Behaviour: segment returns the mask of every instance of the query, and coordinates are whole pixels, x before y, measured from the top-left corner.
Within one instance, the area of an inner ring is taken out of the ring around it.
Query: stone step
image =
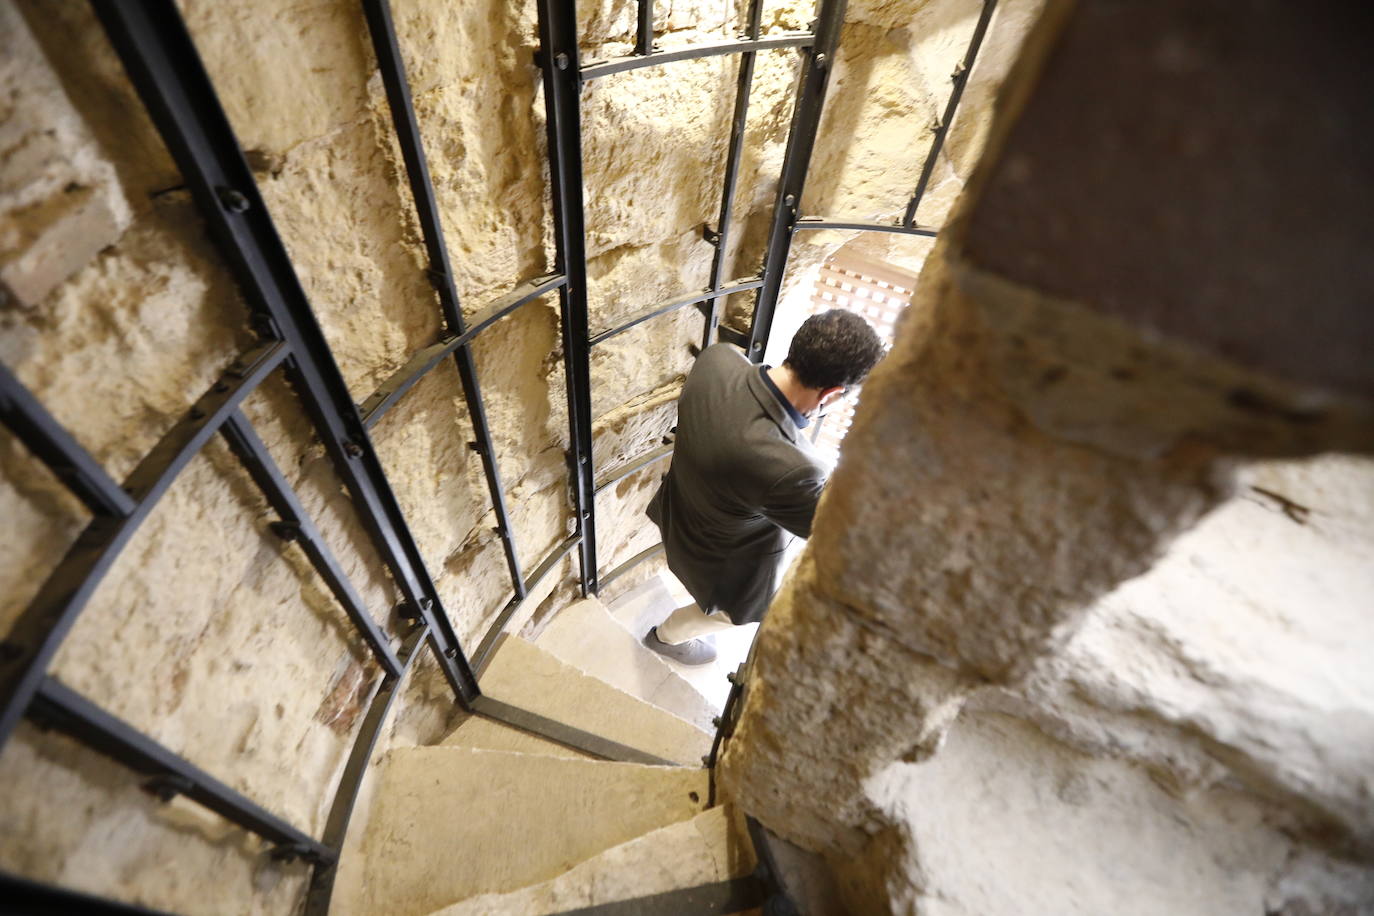
[[[438,910],[432,916],[541,916],[725,881],[751,874],[757,863],[746,831],[728,808],[716,807],[687,820],[663,827],[605,851],[553,879],[504,894],[483,894]]]
[[[703,695],[659,656],[644,647],[636,636],[618,622],[598,599],[593,597],[575,602],[557,613],[535,640],[535,645],[580,670],[709,731],[713,731],[712,718],[720,713]]]
[[[694,818],[704,809],[708,788],[705,770],[574,759],[471,748],[442,746],[396,749],[378,765],[375,799],[360,842],[341,859],[331,912],[337,916],[419,916],[479,895],[506,893],[553,879],[600,853],[662,827]]]
[[[691,767],[700,767],[714,736],[687,721],[623,691],[564,662],[523,639],[507,635],[495,651],[492,660],[481,676],[481,690],[492,698],[650,754]],[[489,719],[473,716],[465,720],[441,745],[473,747],[578,758],[577,752]]]

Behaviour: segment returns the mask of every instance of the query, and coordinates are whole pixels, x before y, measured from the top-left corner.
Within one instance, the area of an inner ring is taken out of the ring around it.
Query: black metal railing
[[[588,353],[591,347],[644,322],[696,305],[704,316],[703,346],[722,338],[747,347],[751,359],[761,359],[794,230],[821,227],[796,216],[844,14],[845,0],[823,0],[815,32],[760,35],[761,0],[750,0],[746,29],[738,40],[665,52],[652,47],[653,0],[641,0],[635,54],[623,59],[580,65],[574,0],[538,0],[540,59],[546,108],[555,265],[465,319],[461,309],[401,52],[387,0],[361,0],[403,157],[445,326],[436,342],[417,351],[360,406],[354,403],[174,0],[90,0],[108,37],[173,158],[248,307],[258,342],[238,357],[119,484],[8,370],[0,365],[0,420],[94,515],[0,644],[0,747],[23,717],[66,734],[148,778],[148,787],[164,797],[183,795],[273,843],[278,858],[306,860],[314,869],[305,912],[326,913],[337,859],[363,776],[400,685],[427,644],[462,708],[599,756],[653,763],[668,762],[482,695],[477,675],[507,627],[572,551],[578,551],[580,589],[590,595],[663,548],[656,544],[601,577],[597,568],[596,492],[671,456],[671,446],[654,449],[595,481]],[[383,672],[357,733],[320,839],[308,835],[48,675],[54,654],[126,545],[172,483],[215,434],[221,435],[278,517],[269,527],[282,539],[299,545]],[[621,325],[591,335],[588,320],[579,91],[583,82],[642,67],[725,53],[741,56],[718,226],[703,233],[716,248],[707,287],[642,311]],[[470,658],[465,653],[370,439],[369,430],[429,372],[453,357],[511,576],[511,593]],[[558,293],[569,420],[568,460],[574,528],[531,572],[521,564],[470,345],[477,336],[526,304]],[[278,371],[286,376],[400,594],[409,629],[390,637],[342,569],[241,408],[247,398]],[[756,53],[772,48],[799,48],[802,72],[763,265],[759,276],[722,283]],[[726,295],[759,291],[749,335],[720,325],[718,301]],[[988,0],[941,127],[947,129],[995,1]],[[35,899],[76,900],[79,895],[0,875],[0,880]],[[914,213],[944,133],[932,147],[910,209]]]

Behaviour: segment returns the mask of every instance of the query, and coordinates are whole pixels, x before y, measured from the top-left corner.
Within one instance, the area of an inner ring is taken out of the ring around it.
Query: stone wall
[[[4,125],[0,138],[0,357],[117,480],[122,478],[251,340],[246,311],[167,153],[86,3],[7,0],[0,7]],[[216,439],[190,465],[131,542],[64,645],[51,673],[304,830],[318,834],[361,714],[381,675],[302,553],[269,533],[272,513],[227,449]],[[441,329],[439,304],[425,277],[420,236],[363,18],[356,3],[187,2],[180,6],[349,388],[358,402]],[[395,1],[393,6],[464,310],[471,313],[553,262],[533,4]],[[184,912],[291,912],[303,893],[304,867],[272,863],[260,841],[181,801],[163,805],[140,791],[135,777],[74,743],[24,724],[0,757],[0,868],[51,882]],[[712,251],[699,229],[716,220],[735,81],[728,57],[608,77],[582,92],[592,331],[706,283]],[[929,137],[921,128],[943,106],[949,72],[977,15],[977,0],[852,4],[805,210],[890,216],[903,208]],[[445,364],[425,378],[371,433],[458,635],[471,646],[509,596],[509,583],[455,369]],[[569,530],[565,399],[556,299],[550,295],[489,329],[473,346],[525,570],[531,570]],[[655,446],[674,423],[673,403],[701,330],[694,310],[655,320],[600,346],[591,355],[597,467],[608,471]],[[393,634],[398,595],[291,392],[278,380],[265,385],[244,407],[373,614]],[[19,614],[83,528],[89,516],[12,437],[0,436],[1,628]],[[791,113],[798,54],[776,50],[759,54],[726,277],[756,273]],[[922,222],[939,223],[981,145],[989,99],[1036,0],[1005,0],[937,172]],[[598,499],[601,570],[607,571],[655,540],[641,516],[659,469],[631,476]],[[424,655],[381,742],[429,742],[445,731],[453,708],[447,687]],[[736,34],[744,3],[658,3],[658,44],[668,48]],[[633,44],[633,2],[582,3],[579,20],[588,59],[626,53]],[[563,563],[513,626],[555,610],[572,596],[573,561]],[[767,3],[765,31],[806,28],[811,3]],[[847,239],[839,235],[798,245],[796,276]]]
[[[723,761],[723,785],[773,831],[831,859],[857,912],[1012,914],[1030,912],[1354,914],[1374,908],[1373,693],[1369,672],[1374,408],[1351,341],[1369,341],[1369,273],[1358,242],[1370,231],[1368,140],[1350,49],[1354,13],[1301,11],[1280,4],[1050,3],[1007,82],[982,160],[952,223],[929,258],[894,350],[872,375],[805,553],[762,626],[741,720]],[[1308,194],[1274,198],[1265,193],[1299,164],[1291,148],[1265,139],[1300,110],[1321,122],[1306,142]]]

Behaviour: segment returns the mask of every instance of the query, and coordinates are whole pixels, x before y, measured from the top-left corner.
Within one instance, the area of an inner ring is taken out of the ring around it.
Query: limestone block
[[[756,639],[743,716],[725,750],[719,776],[730,798],[782,837],[809,850],[839,850],[854,856],[881,821],[862,790],[862,781],[891,759],[919,760],[934,752],[973,683],[917,654],[824,593],[815,583],[814,555],[808,549],[774,601]]]
[[[242,330],[246,315],[226,275],[219,269],[193,215],[184,206],[172,205],[130,228],[118,244],[104,251],[33,310],[0,314],[5,332],[0,341],[0,358],[81,441],[117,480],[122,478],[192,402],[209,387],[248,341]]]
[[[553,260],[546,255],[546,193],[539,159],[532,155],[511,155],[515,149],[542,153],[543,138],[534,93],[540,82],[529,58],[515,59],[521,50],[530,53],[529,46],[508,46],[504,35],[478,53],[454,54],[482,67],[417,96],[415,104],[446,235],[457,290],[469,313],[481,302],[503,294],[521,281],[549,271]],[[383,100],[378,98],[378,118],[391,128]],[[392,155],[399,169],[399,146]],[[404,181],[404,171],[398,171],[397,181]],[[487,15],[502,15],[489,9]]]
[[[664,445],[676,423],[676,402],[681,390],[681,384],[673,383],[653,390],[598,418],[593,429],[593,449],[598,472],[598,481],[607,477],[626,465]],[[660,475],[666,471],[667,463],[652,465]]]
[[[1248,387],[1195,392],[1194,399],[1231,398],[1231,409],[1310,429],[1309,442],[1327,434],[1335,397],[1374,400],[1374,375],[1365,344],[1374,330],[1370,313],[1356,305],[1374,294],[1374,274],[1362,242],[1374,228],[1374,198],[1362,86],[1371,75],[1352,37],[1366,26],[1359,8],[1344,7],[1313,17],[1294,7],[1259,8],[1222,4],[1200,13],[1191,3],[1173,2],[1074,7],[1022,86],[1032,90],[993,143],[1002,152],[983,168],[977,205],[970,211],[965,256],[984,270],[1157,336],[1295,385],[1287,397]],[[1087,79],[1115,89],[1084,98],[1079,91]],[[1299,117],[1312,128],[1299,134],[1287,126]],[[1266,190],[1282,182],[1287,193],[1273,196]]]
[[[729,880],[751,873],[757,863],[749,840],[729,808],[716,806],[691,819],[666,826],[608,850],[580,864],[555,879],[506,894],[484,894],[436,911],[434,916],[500,916],[537,916],[622,901]]]
[[[16,7],[7,4],[0,12],[0,122],[0,290],[19,308],[34,308],[56,287],[119,238],[131,221],[131,212],[111,162],[105,158],[70,101]]]
[[[114,167],[128,204],[136,217],[146,213],[158,199],[183,184],[181,176],[97,20],[90,5],[63,0],[15,0],[12,4],[21,14],[63,86],[70,105],[78,111],[100,150]]]
[[[637,638],[617,622],[596,598],[587,598],[559,611],[537,637],[536,646],[561,660],[611,685],[688,721],[707,732],[714,731],[712,720],[718,713],[695,689],[658,656],[643,647]]]
[[[367,115],[366,76],[374,66],[361,7],[340,3],[273,5],[192,2],[183,5],[182,14],[244,148],[283,153],[304,142],[320,138],[344,123],[359,121]]]
[[[392,172],[383,138],[390,124],[363,120],[336,126],[328,135],[291,147],[275,174],[259,177],[260,189],[338,364],[359,403],[384,379],[390,367],[404,362],[412,351],[433,342],[441,322],[437,298],[424,273],[425,265],[412,224],[411,203]]]
[[[1123,584],[1099,603],[1061,655],[1045,661],[1021,693],[1020,711],[1062,739],[1096,753],[1126,754],[1149,765],[1159,780],[1181,792],[1223,781],[1237,782],[1305,812],[1324,834],[1339,833],[1368,848],[1374,826],[1367,762],[1374,753],[1374,688],[1366,661],[1373,639],[1366,608],[1374,587],[1367,559],[1373,535],[1369,461],[1335,456],[1304,462],[1272,462],[1246,468],[1242,492],[1179,538],[1149,573]]]
[[[719,207],[725,152],[729,139],[735,82],[730,58],[710,57],[608,76],[589,83],[581,98],[584,121],[583,148],[588,231],[587,252],[592,258],[622,246],[638,247],[658,239],[671,239],[699,229],[703,222],[714,222]],[[709,253],[698,232],[698,246]]]
[[[479,894],[504,892],[552,879],[592,856],[667,824],[688,820],[703,810],[707,790],[705,771],[572,759],[454,747],[401,749],[391,753],[381,767],[375,805],[359,855],[341,862],[333,909],[340,914],[424,914]]]
[[[997,679],[1027,668],[1035,648],[1063,639],[1059,627],[1120,580],[1143,571],[1165,542],[1212,505],[1221,490],[1205,454],[1179,453],[1144,466],[1056,440],[1037,431],[1014,410],[980,364],[992,333],[974,317],[973,304],[947,285],[941,263],[934,258],[928,264],[910,314],[894,348],[866,382],[863,405],[850,431],[843,456],[822,501],[811,543],[823,588],[914,650]],[[887,544],[919,545],[915,555],[885,550]],[[1007,591],[1016,596],[1009,610]]]
[[[555,656],[519,638],[508,636],[502,641],[480,679],[483,692],[492,698],[651,754],[693,767],[709,749],[712,736],[694,724],[559,660]],[[511,728],[473,716],[442,742],[448,746],[471,746],[482,740],[481,746],[512,750],[541,746],[528,744],[527,736]],[[502,742],[493,745],[488,739]]]
[[[309,880],[309,867],[303,863],[284,865],[270,859],[270,845],[182,798],[163,804],[140,788],[142,778],[69,739],[21,724],[0,758],[0,868],[30,879],[171,912],[209,916],[286,916],[297,911]]]
[[[911,859],[893,877],[893,912],[1012,914],[1030,912],[1229,914],[1286,911],[1288,893],[1278,890],[1292,868],[1292,846],[1279,815],[1254,800],[1220,788],[1178,799],[1167,794],[1141,769],[1108,757],[1090,759],[1049,739],[1023,721],[987,714],[959,719],[940,753],[918,764],[895,763],[869,780],[869,792],[911,832]],[[1370,873],[1365,868],[1354,883],[1339,887],[1314,912],[1355,912],[1370,904]]]

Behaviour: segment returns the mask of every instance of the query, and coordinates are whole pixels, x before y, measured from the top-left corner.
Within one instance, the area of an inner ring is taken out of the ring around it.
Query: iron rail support
[[[570,432],[569,462],[576,523],[575,534],[580,537],[581,590],[584,597],[599,590],[596,553],[587,285],[579,90],[581,86],[575,0],[537,0],[540,56],[543,79],[556,255],[555,271],[568,277],[559,295]]]
[[[747,357],[757,364],[763,360],[788,260],[792,235],[798,216],[807,173],[819,126],[828,85],[840,38],[847,0],[822,0],[813,44],[805,62],[784,157],[762,273],[764,284],[758,292],[752,321]]]
[[[654,30],[653,26],[654,12],[654,0],[639,0],[637,14],[636,44],[634,50],[635,55],[649,55],[653,50],[653,44]]]
[[[7,367],[0,365],[0,419],[95,515],[116,518],[127,516],[135,509],[130,496],[119,487],[104,469],[40,403]]]
[[[449,333],[461,337],[466,331],[432,181],[403,59],[393,22],[389,0],[361,0],[380,69],[396,134],[400,145],[430,264],[430,277],[437,292]],[[463,342],[453,353],[474,435],[475,447],[481,461],[514,590],[523,595],[524,583],[515,538],[473,356],[469,344]]]
[[[942,117],[936,129],[931,146],[924,161],[915,191],[908,205],[901,224],[909,229],[915,227],[917,210],[927,188],[936,162],[955,114],[998,0],[985,0],[963,59],[953,75],[953,88]]]
[[[241,411],[235,410],[219,431],[281,520],[272,525],[274,531],[285,540],[298,542],[313,566],[347,614],[387,673],[397,677],[400,671],[400,664],[385,635],[346,575],[263,442]]]

